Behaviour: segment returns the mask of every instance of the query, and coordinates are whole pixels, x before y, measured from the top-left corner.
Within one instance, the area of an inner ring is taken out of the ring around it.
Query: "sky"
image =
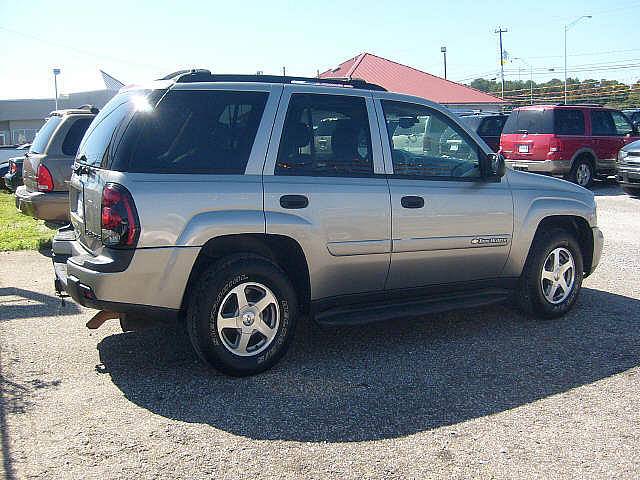
[[[497,27],[507,28],[502,44],[510,57],[505,66],[506,80],[528,79],[533,68],[533,79],[536,83],[564,77],[564,27],[583,15],[593,15],[574,24],[567,32],[568,76],[583,79],[615,79],[629,84],[640,80],[640,41],[637,35],[640,1],[540,0],[535,2],[449,1],[306,1],[288,2],[276,0],[196,1],[135,0],[81,1],[0,0],[0,42],[4,46],[0,59],[0,98],[50,98],[54,96],[53,68],[60,68],[58,92],[65,93],[105,88],[98,70],[102,69],[124,83],[142,83],[184,68],[206,68],[215,73],[250,73],[280,74],[284,66],[288,75],[313,76],[365,51],[443,77],[442,45],[447,46],[447,79],[468,82],[477,77],[495,78],[500,68]]]

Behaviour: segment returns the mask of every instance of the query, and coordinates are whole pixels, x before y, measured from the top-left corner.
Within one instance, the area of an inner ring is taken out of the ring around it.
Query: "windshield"
[[[529,134],[553,134],[553,109],[528,109],[526,110],[513,110],[504,126],[502,133],[505,134],[524,133]]]
[[[38,132],[29,151],[31,153],[39,154],[43,153],[47,146],[51,137],[56,129],[62,121],[62,118],[59,116],[53,116],[46,120],[45,124],[43,126]]]

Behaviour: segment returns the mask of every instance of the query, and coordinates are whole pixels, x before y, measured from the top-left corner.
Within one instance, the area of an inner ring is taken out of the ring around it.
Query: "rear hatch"
[[[38,168],[45,155],[49,145],[50,141],[62,122],[62,117],[55,115],[48,118],[43,126],[38,132],[25,158],[23,165],[23,182],[27,190],[31,192],[38,192],[37,174]]]
[[[511,113],[504,126],[500,140],[500,144],[504,158],[514,160],[541,161],[546,160],[550,142],[554,134],[553,109],[537,108],[529,109],[516,109]]]
[[[78,149],[69,186],[70,216],[77,237],[86,248],[95,253],[102,248],[102,196],[105,186],[111,181],[117,181],[123,174],[110,169],[116,155],[117,148],[135,111],[145,107],[147,91],[131,91],[119,94],[107,103],[89,127]]]

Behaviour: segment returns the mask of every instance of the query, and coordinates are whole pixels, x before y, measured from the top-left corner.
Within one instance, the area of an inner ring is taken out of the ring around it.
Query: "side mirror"
[[[488,167],[488,177],[500,178],[504,176],[506,172],[506,166],[504,158],[502,154],[498,153],[492,153],[488,155],[489,164]]]

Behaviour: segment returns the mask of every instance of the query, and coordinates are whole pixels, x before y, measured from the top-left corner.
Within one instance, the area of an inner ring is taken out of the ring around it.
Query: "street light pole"
[[[593,17],[590,15],[583,15],[572,22],[564,26],[564,104],[567,105],[567,31],[571,28],[582,19],[585,18],[589,19]]]
[[[446,53],[447,49],[446,46],[442,46],[441,49],[442,54],[443,52],[444,64],[444,78],[447,79],[447,70]]]
[[[57,79],[57,75],[61,73],[61,71],[58,67],[53,69],[54,77],[55,97],[55,110],[58,110],[58,98]]]

